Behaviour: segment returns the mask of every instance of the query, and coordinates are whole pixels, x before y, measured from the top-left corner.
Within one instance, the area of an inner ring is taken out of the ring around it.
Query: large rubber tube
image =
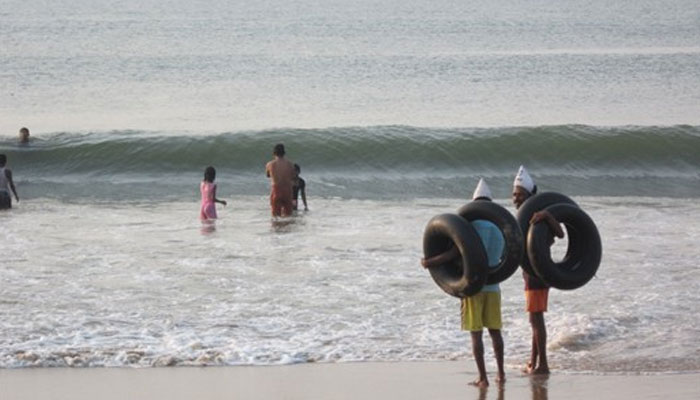
[[[443,214],[432,218],[426,226],[423,239],[424,257],[429,258],[441,254],[456,246],[459,252],[460,257],[452,261],[429,269],[431,276],[438,286],[450,295],[461,298],[478,293],[484,286],[487,276],[486,270],[488,261],[484,248],[476,231],[465,219],[453,214]]]
[[[498,227],[504,237],[505,245],[504,252],[497,266],[489,266],[487,277],[487,284],[493,284],[502,282],[509,278],[517,269],[522,259],[525,250],[524,241],[524,236],[516,220],[508,210],[501,206],[491,201],[485,200],[475,200],[463,206],[458,210],[458,214],[463,218],[470,222],[477,220],[486,220],[492,223]]]
[[[602,251],[601,240],[596,225],[586,213],[576,206],[568,204],[556,204],[545,208],[554,218],[565,226],[569,242],[566,255],[561,262],[553,262],[551,255],[550,246],[553,234],[545,222],[540,222],[530,227],[527,238],[527,252],[530,263],[536,275],[548,285],[559,289],[570,290],[583,286],[595,276],[601,261]]]
[[[577,207],[577,204],[570,198],[562,194],[555,192],[543,192],[534,195],[527,199],[519,208],[516,219],[521,229],[524,238],[527,238],[529,227],[530,229],[530,220],[535,213],[555,204],[569,204]],[[521,264],[523,270],[532,276],[537,276],[530,263],[527,255],[522,257]]]

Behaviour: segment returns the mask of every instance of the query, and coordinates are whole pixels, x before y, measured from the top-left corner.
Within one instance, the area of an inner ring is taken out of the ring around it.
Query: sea
[[[225,0],[115,0],[31,1],[2,0],[0,10],[0,153],[7,155],[21,201],[0,214],[0,368],[216,366],[455,360],[473,364],[468,333],[460,331],[459,300],[442,292],[420,264],[424,226],[436,214],[453,213],[469,200],[480,177],[487,181],[497,203],[516,213],[509,198],[515,173],[524,164],[540,189],[570,195],[596,224],[602,238],[603,258],[595,279],[573,291],[552,290],[546,318],[550,364],[557,374],[664,374],[700,372],[700,114],[700,4],[695,0],[506,0],[502,1],[410,0]],[[301,166],[309,207],[290,218],[272,219],[269,210],[269,183],[263,170],[276,143],[285,143],[288,158]],[[506,366],[519,369],[529,358],[531,337],[520,272],[501,284]],[[227,201],[213,226],[199,222],[199,184],[208,165],[217,169],[218,197]],[[29,144],[17,144],[17,131],[24,125],[32,131]],[[485,340],[487,368],[495,368],[489,339]]]

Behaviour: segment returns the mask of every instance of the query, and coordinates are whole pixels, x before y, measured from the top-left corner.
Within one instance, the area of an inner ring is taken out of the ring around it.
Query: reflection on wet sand
[[[548,400],[548,383],[549,375],[534,375],[528,377],[532,396],[531,397],[532,400]],[[501,385],[498,385],[486,387],[480,387],[476,399],[479,400],[495,399],[500,400],[505,400],[505,384]],[[489,397],[488,394],[489,390],[496,391],[496,397]]]
[[[480,400],[487,400],[487,396],[489,389],[497,391],[497,395],[496,399],[499,400],[504,400],[504,398],[505,386],[500,384],[493,387],[480,387],[477,399]]]
[[[530,377],[530,383],[532,395],[532,400],[548,400],[548,384],[549,374],[544,374],[542,375],[534,375]]]

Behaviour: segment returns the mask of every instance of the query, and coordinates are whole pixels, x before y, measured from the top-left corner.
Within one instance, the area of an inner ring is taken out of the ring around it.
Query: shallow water
[[[394,360],[437,360],[469,357],[468,336],[459,330],[459,302],[440,291],[419,264],[423,227],[434,214],[454,211],[461,203],[457,198],[396,201],[313,199],[310,212],[274,225],[268,217],[265,197],[234,197],[230,206],[222,209],[214,231],[204,230],[197,218],[196,202],[73,204],[37,200],[0,215],[3,247],[6,255],[0,274],[3,323],[0,327],[0,366],[113,366],[222,365]],[[551,364],[562,371],[700,371],[700,355],[694,339],[700,334],[700,324],[690,317],[700,302],[696,283],[700,277],[694,264],[700,253],[693,240],[700,234],[697,224],[687,223],[700,217],[700,207],[692,200],[637,198],[576,198],[599,225],[605,254],[597,277],[579,291],[552,291],[547,317]],[[502,285],[506,362],[515,367],[528,357],[530,333],[523,302],[522,281],[518,272]]]

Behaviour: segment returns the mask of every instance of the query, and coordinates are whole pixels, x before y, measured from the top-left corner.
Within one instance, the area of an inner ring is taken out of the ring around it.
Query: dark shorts
[[[7,209],[11,208],[12,204],[10,195],[8,192],[4,191],[0,191],[0,209]]]

